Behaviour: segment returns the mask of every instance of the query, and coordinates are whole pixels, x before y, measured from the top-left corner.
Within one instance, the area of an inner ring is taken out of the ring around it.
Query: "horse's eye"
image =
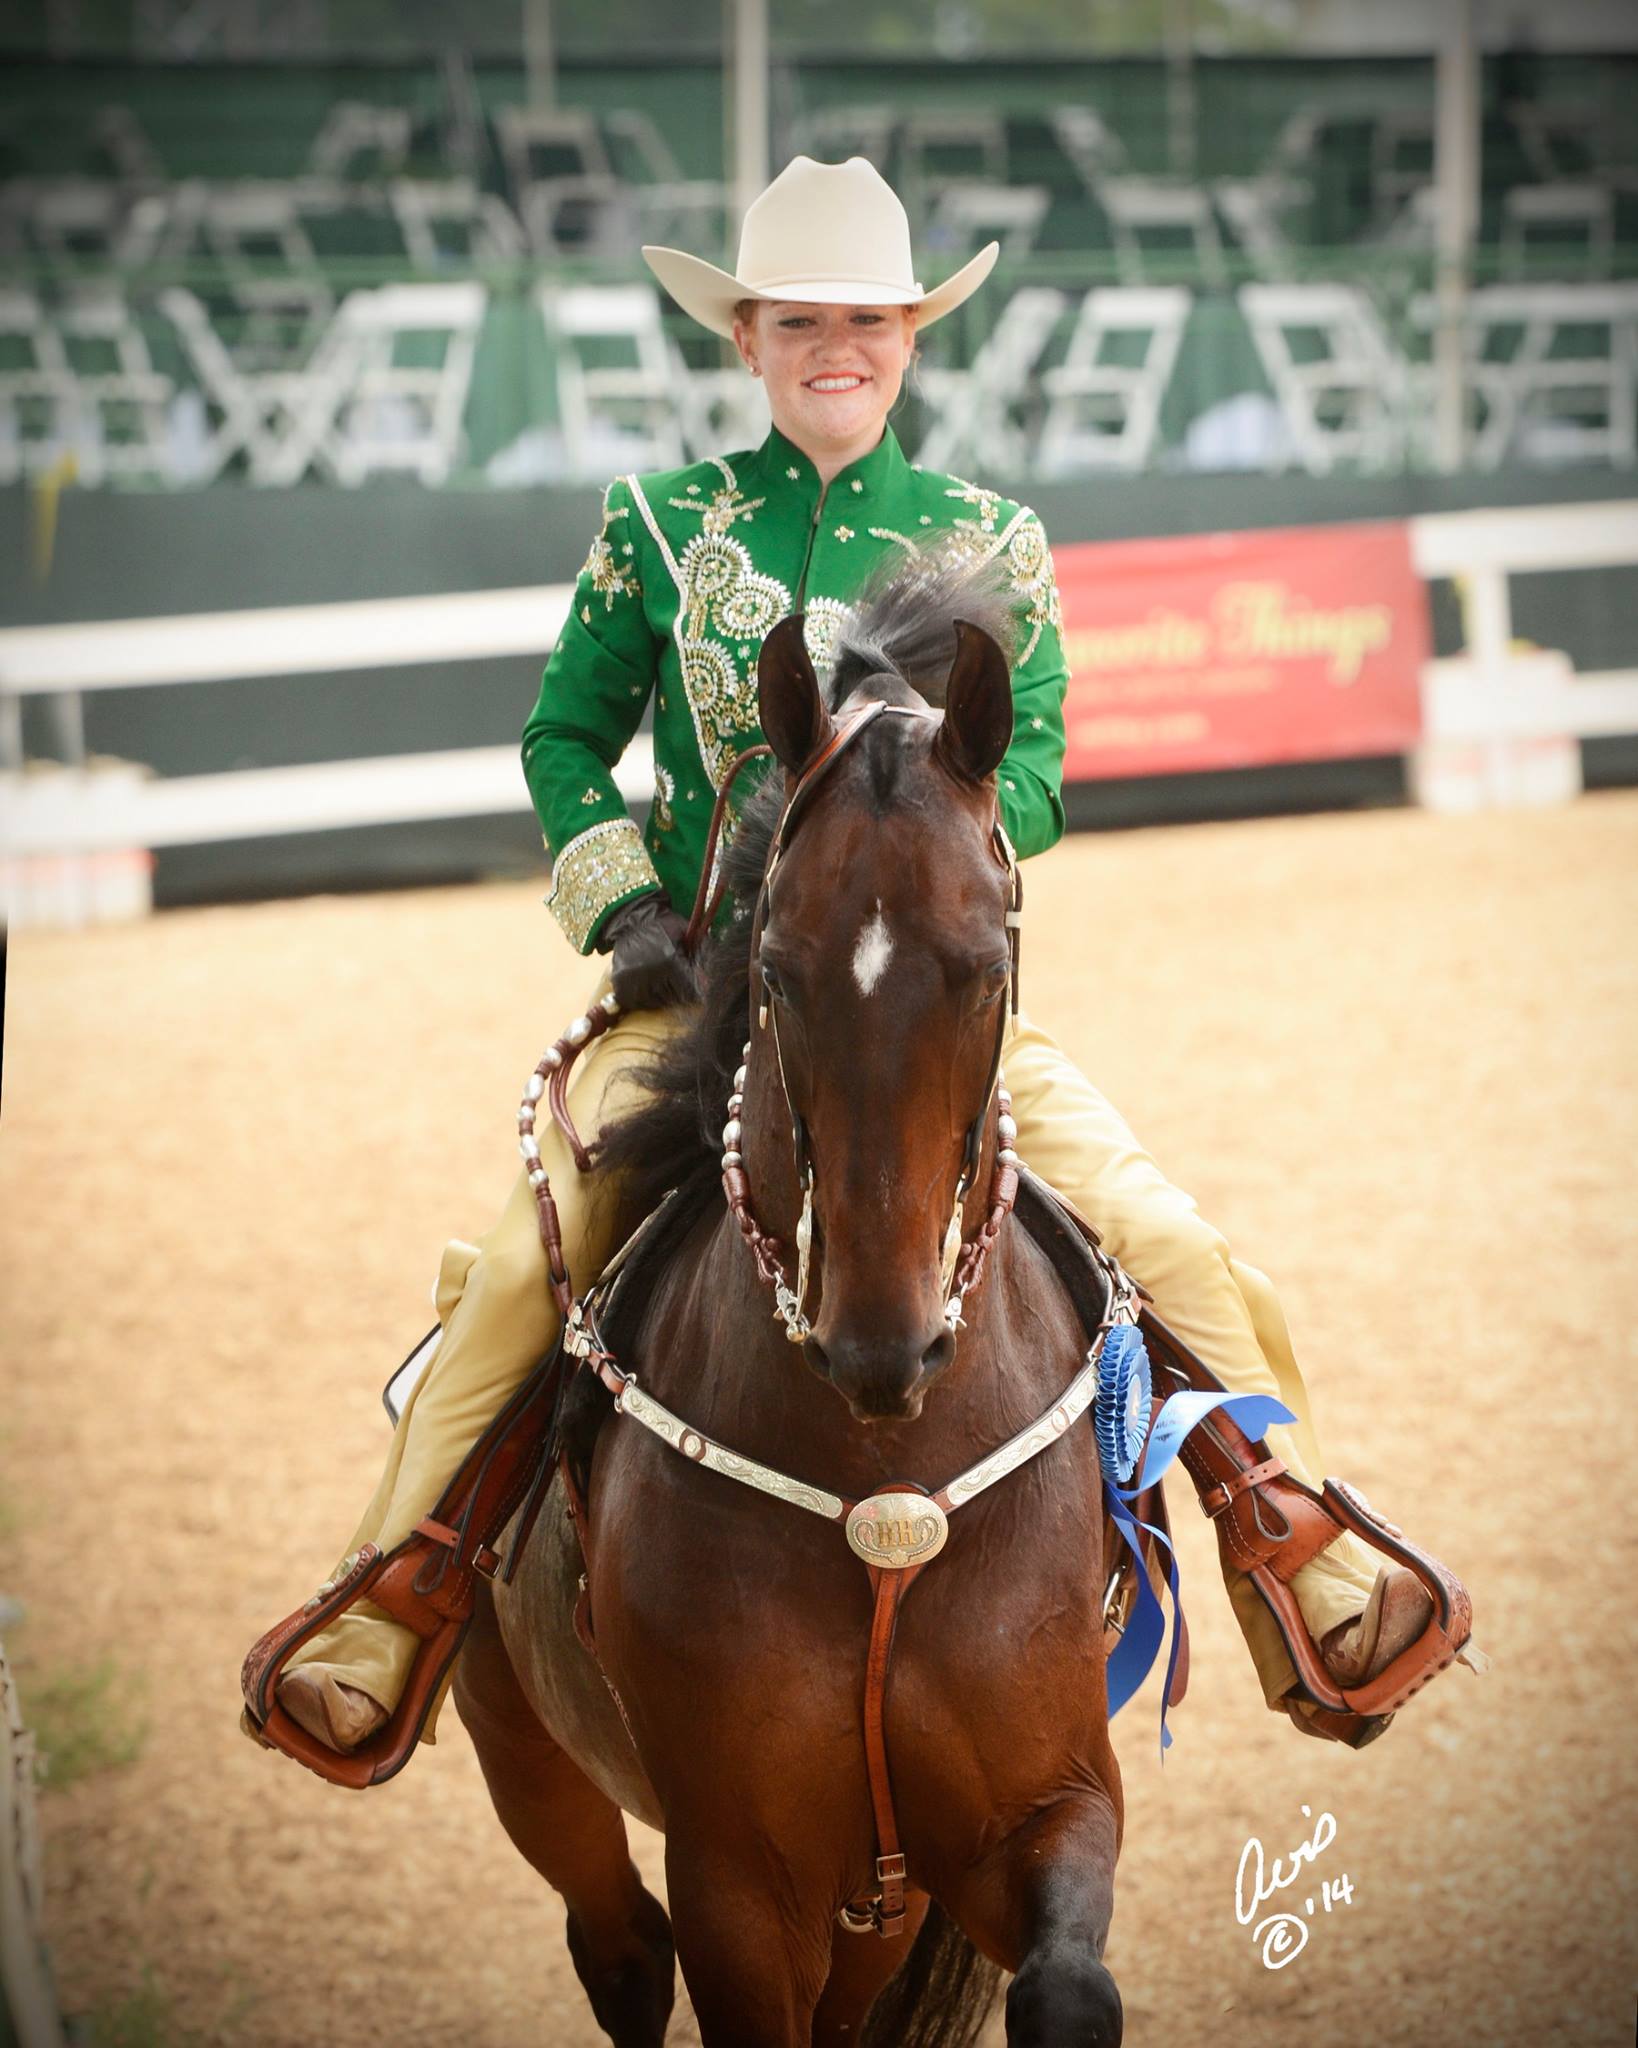
[[[982,983],[983,996],[986,1001],[993,1001],[1007,990],[1011,977],[1011,960],[1004,960],[992,964],[986,971]]]
[[[761,967],[761,975],[764,987],[771,998],[779,1000],[786,1000],[786,993],[777,971],[771,964],[764,962]]]

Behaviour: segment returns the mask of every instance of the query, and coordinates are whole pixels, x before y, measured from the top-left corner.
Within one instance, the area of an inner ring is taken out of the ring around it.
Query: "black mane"
[[[621,1175],[620,1239],[650,1212],[675,1187],[690,1213],[699,1207],[720,1173],[721,1128],[749,1026],[752,915],[784,798],[783,777],[770,773],[744,805],[722,861],[729,906],[699,959],[700,1003],[676,1037],[636,1070],[650,1101],[597,1135],[598,1167]],[[956,649],[955,620],[979,625],[1013,658],[1018,633],[1003,570],[990,560],[975,563],[959,541],[928,549],[870,584],[841,633],[825,697],[834,711],[866,683],[870,693],[898,703],[919,700],[940,708]],[[871,751],[872,780],[878,800],[891,797],[904,748],[904,720],[882,718],[858,743]]]
[[[721,1135],[733,1075],[741,1063],[748,1026],[752,913],[783,802],[782,778],[770,774],[743,807],[733,841],[722,859],[731,910],[702,948],[699,969],[701,1001],[678,1035],[636,1069],[650,1100],[619,1122],[602,1127],[597,1144],[598,1170],[612,1169],[621,1176],[619,1242],[651,1211],[670,1188],[678,1188],[689,1211],[697,1208],[720,1172]]]

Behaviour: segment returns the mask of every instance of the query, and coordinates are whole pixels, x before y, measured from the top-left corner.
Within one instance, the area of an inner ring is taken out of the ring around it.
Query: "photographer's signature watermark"
[[[1283,1969],[1308,1943],[1309,1922],[1320,1908],[1327,1914],[1353,1901],[1352,1879],[1345,1873],[1315,1881],[1312,1866],[1336,1838],[1336,1820],[1330,1812],[1321,1812],[1308,1838],[1283,1857],[1275,1856],[1270,1867],[1261,1840],[1254,1836],[1244,1844],[1236,1874],[1236,1918],[1249,1929],[1266,1969]],[[1305,1877],[1315,1886],[1301,1900],[1301,1910],[1281,1910],[1259,1916],[1265,1906]],[[1310,1806],[1300,1807],[1304,1818],[1312,1818]]]

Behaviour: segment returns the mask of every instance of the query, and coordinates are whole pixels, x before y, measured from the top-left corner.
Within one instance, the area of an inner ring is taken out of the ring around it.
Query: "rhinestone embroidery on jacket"
[[[724,484],[706,502],[696,485],[667,501],[672,508],[701,515],[701,531],[689,539],[678,558],[668,544],[635,478],[627,479],[638,507],[659,547],[678,589],[679,609],[673,632],[700,754],[714,787],[719,787],[733,758],[757,733],[758,707],[754,665],[742,673],[727,643],[756,643],[793,608],[790,591],[777,579],[757,571],[745,545],[730,534],[735,521],[747,520],[767,499],[743,497],[730,464],[713,457]]]
[[[553,864],[551,889],[545,900],[576,950],[584,952],[597,921],[611,904],[638,889],[659,886],[659,879],[634,820],[624,817],[597,822],[567,842]]]
[[[804,641],[809,657],[821,679],[825,679],[834,665],[840,632],[855,618],[854,608],[839,600],[827,597],[815,597],[807,601],[804,620]]]
[[[995,493],[961,478],[952,477],[951,481],[955,488],[945,490],[944,496],[978,507],[980,527],[986,535],[994,532],[1002,499]]]
[[[654,771],[656,791],[654,804],[653,823],[656,833],[667,833],[675,829],[675,817],[672,807],[675,797],[675,778],[671,771],[662,764],[656,762]]]
[[[606,611],[612,610],[616,595],[631,597],[640,596],[640,586],[634,571],[629,565],[623,566],[617,558],[610,537],[610,529],[615,521],[629,517],[629,507],[611,507],[609,500],[613,487],[612,483],[603,499],[603,529],[592,542],[581,574],[604,599]],[[589,622],[589,608],[583,608],[582,617]],[[622,551],[629,556],[633,551],[628,543]]]
[[[1029,508],[1021,508],[1020,514],[1009,524],[1003,539],[1011,573],[1011,590],[1021,599],[1032,630],[1026,647],[1019,657],[1019,666],[1030,659],[1047,624],[1061,631],[1062,611],[1052,556],[1041,522]]]
[[[1062,629],[1061,603],[1050,550],[1039,518],[1028,506],[1020,507],[998,534],[995,529],[1001,498],[976,486],[963,484],[960,489],[946,491],[945,496],[979,505],[979,520],[957,519],[951,531],[961,538],[950,544],[976,563],[1004,555],[1010,572],[1009,586],[1030,628],[1028,640],[1016,657],[1015,666],[1022,667],[1032,657],[1046,626]]]
[[[700,530],[674,550],[635,476],[624,480],[677,588],[679,606],[672,630],[700,756],[716,788],[736,753],[757,734],[756,650],[763,636],[794,607],[787,586],[757,569],[748,548],[731,530],[769,500],[743,495],[731,463],[711,459],[722,482],[708,495],[697,482],[666,501],[672,509],[700,516]],[[1020,667],[1031,658],[1047,625],[1061,626],[1061,608],[1049,549],[1037,516],[1026,506],[1001,519],[1008,502],[996,493],[960,478],[945,478],[944,497],[972,510],[972,517],[956,517],[948,529],[953,545],[975,562],[1004,556],[1028,641],[1016,658]],[[838,630],[853,610],[840,600],[814,597],[807,600],[806,644],[821,676],[834,665]],[[920,535],[920,543],[891,528],[869,526],[872,539],[892,542],[913,558],[934,535]],[[853,539],[854,531],[838,527],[837,538]]]
[[[920,544],[915,540],[894,530],[879,526],[872,525],[868,529],[870,536],[875,539],[895,543],[913,557],[918,557],[921,552]]]

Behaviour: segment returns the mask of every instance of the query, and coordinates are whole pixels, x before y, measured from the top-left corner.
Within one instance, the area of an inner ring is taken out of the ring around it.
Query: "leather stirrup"
[[[1191,1432],[1179,1455],[1196,1486],[1204,1514],[1215,1523],[1224,1565],[1250,1578],[1278,1627],[1297,1675],[1297,1694],[1317,1710],[1305,1718],[1316,1732],[1358,1748],[1382,1732],[1394,1711],[1455,1660],[1471,1637],[1472,1602],[1465,1586],[1448,1568],[1375,1512],[1358,1489],[1329,1476],[1317,1492],[1289,1472],[1263,1441],[1253,1442],[1227,1418],[1215,1413]],[[1432,1598],[1431,1614],[1422,1634],[1373,1679],[1355,1688],[1342,1687],[1331,1675],[1290,1585],[1296,1571],[1347,1531],[1415,1574]],[[1175,1387],[1218,1388],[1218,1378],[1147,1308],[1140,1320],[1154,1365],[1156,1403]]]
[[[468,1453],[433,1510],[408,1537],[384,1555],[375,1544],[364,1544],[351,1568],[322,1599],[309,1603],[268,1630],[249,1650],[240,1675],[248,1715],[260,1739],[332,1783],[359,1790],[387,1781],[410,1759],[454,1663],[473,1612],[477,1576],[512,1578],[539,1509],[554,1462],[555,1420],[563,1354],[557,1349],[521,1386]],[[383,1726],[351,1752],[334,1751],[294,1721],[277,1702],[277,1684],[293,1653],[354,1604],[366,1599],[420,1637],[404,1691]],[[518,1510],[522,1509],[504,1568],[493,1546]]]

